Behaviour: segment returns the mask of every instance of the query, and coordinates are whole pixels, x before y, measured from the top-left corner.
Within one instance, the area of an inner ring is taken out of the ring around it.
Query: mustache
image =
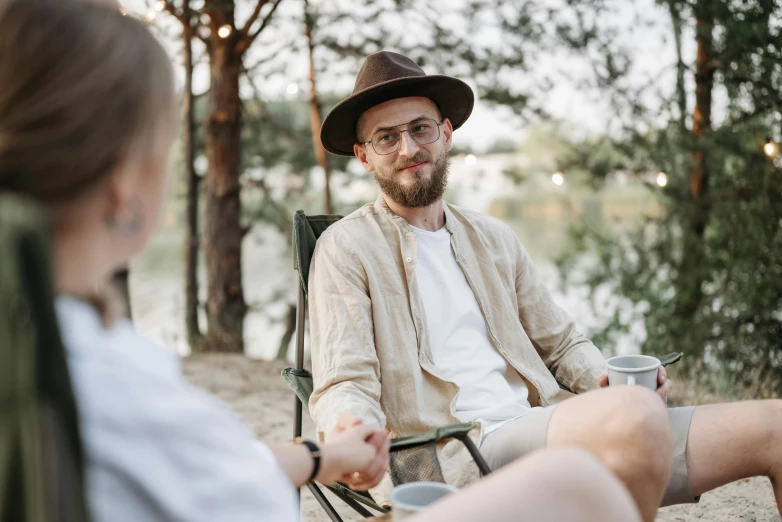
[[[422,163],[427,162],[431,162],[431,155],[421,150],[419,150],[413,157],[408,160],[404,161],[398,161],[394,168],[399,171],[408,167]]]

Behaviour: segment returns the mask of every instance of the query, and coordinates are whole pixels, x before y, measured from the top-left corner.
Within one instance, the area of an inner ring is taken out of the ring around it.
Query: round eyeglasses
[[[364,145],[371,144],[375,152],[379,155],[387,155],[395,152],[399,149],[401,141],[401,132],[408,132],[412,139],[419,144],[424,145],[430,144],[438,140],[440,136],[440,127],[443,123],[430,118],[420,118],[408,123],[389,128],[380,129],[373,134],[370,141],[360,143]]]

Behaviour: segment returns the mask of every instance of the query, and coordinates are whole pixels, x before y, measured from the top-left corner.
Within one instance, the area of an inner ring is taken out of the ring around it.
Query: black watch
[[[310,483],[314,481],[318,473],[320,468],[321,458],[321,454],[320,449],[314,442],[298,438],[297,437],[296,442],[302,444],[307,447],[310,452],[313,459],[313,469],[310,476],[306,482]]]

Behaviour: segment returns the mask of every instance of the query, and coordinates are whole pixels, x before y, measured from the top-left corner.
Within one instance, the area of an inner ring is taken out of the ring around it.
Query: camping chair
[[[27,522],[80,522],[88,520],[83,483],[83,458],[76,406],[55,313],[48,225],[33,204],[18,197],[0,194],[0,327],[0,519],[4,521]]]
[[[305,315],[307,307],[307,286],[310,264],[317,240],[328,227],[339,220],[341,216],[333,215],[307,216],[300,209],[294,216],[293,244],[294,268],[298,271],[299,283],[296,322],[296,345],[295,368],[287,368],[282,373],[284,379],[296,394],[294,426],[294,438],[301,437],[303,407],[308,405],[313,386],[311,373],[304,369],[304,345]],[[475,426],[471,423],[460,423],[441,427],[423,434],[392,439],[390,473],[393,483],[398,484],[416,481],[433,481],[444,482],[436,452],[436,443],[452,438],[461,441],[471,454],[482,476],[490,473],[490,469],[468,434]],[[385,514],[388,510],[377,504],[369,494],[356,492],[340,483],[325,485],[330,491],[365,518],[374,516],[366,507]],[[312,483],[307,486],[329,516],[335,522],[343,521],[319,487]]]

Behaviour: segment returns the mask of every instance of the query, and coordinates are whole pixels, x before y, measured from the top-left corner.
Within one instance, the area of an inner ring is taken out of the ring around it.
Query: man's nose
[[[400,137],[399,154],[406,157],[412,157],[418,152],[420,148],[418,144],[411,136],[409,132],[401,132]]]

